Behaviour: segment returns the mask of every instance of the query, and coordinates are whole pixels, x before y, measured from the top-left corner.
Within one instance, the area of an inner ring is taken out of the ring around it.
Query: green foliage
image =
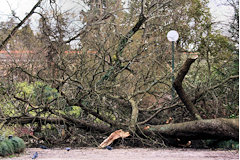
[[[189,15],[193,17],[195,21],[198,21],[196,22],[200,23],[207,20],[205,19],[208,18],[209,18],[209,10],[206,6],[206,4],[209,2],[207,1],[204,2],[200,0],[192,0],[192,5],[189,10]]]
[[[68,110],[65,111],[68,111],[70,115],[72,115],[76,117],[80,117],[81,113],[83,112],[81,108],[77,106],[73,106],[69,107],[65,107],[68,108],[72,108]]]
[[[33,99],[36,103],[36,105],[40,105],[41,103],[45,103],[44,104],[58,97],[59,95],[56,89],[51,88],[50,86],[45,84],[41,82],[37,82],[33,84],[33,90],[32,90],[34,94],[33,95]]]
[[[236,50],[238,52],[239,52],[238,47],[239,49],[238,45],[239,47],[239,0],[231,0],[233,1],[228,1],[228,5],[232,7],[234,10],[234,15],[231,19],[230,27],[229,31],[231,35],[231,37],[236,44],[237,45]]]
[[[226,141],[222,141],[218,143],[216,147],[218,148],[227,149],[238,149],[239,147],[239,142],[237,141],[230,140]]]
[[[10,155],[14,153],[14,148],[12,143],[8,140],[3,140],[0,144],[0,156],[5,156]]]
[[[31,83],[24,82],[18,83],[16,84],[17,88],[16,93],[17,91],[17,96],[22,98],[24,99],[28,99],[29,102],[34,106],[38,107],[39,109],[43,108],[43,110],[46,106],[53,107],[57,107],[64,110],[66,106],[66,103],[61,97],[57,90],[53,88],[49,85],[43,82],[35,81],[37,82]],[[32,112],[30,113],[34,115],[34,112]],[[51,105],[47,105],[50,103],[51,103]]]
[[[44,108],[48,103],[54,99],[58,99],[60,94],[59,94],[56,89],[54,89],[42,82],[36,81],[38,82],[31,83],[25,82],[15,83],[15,93],[16,97],[18,97],[22,99],[26,99],[34,106],[36,106],[40,108]],[[23,112],[22,111],[26,109],[26,104],[23,102],[19,101],[15,102],[14,99],[4,99],[0,104],[2,110],[5,115],[11,116],[15,116],[19,115]],[[61,101],[61,99],[57,101],[59,105],[65,107],[65,102]],[[34,112],[29,112],[34,115],[36,115],[35,110]],[[51,102],[52,106],[56,104]],[[31,109],[29,106],[29,110]]]
[[[33,85],[30,85],[26,82],[19,82],[21,83],[17,83],[16,86],[17,91],[19,92],[19,96],[26,94],[28,95],[33,94]]]
[[[215,140],[205,140],[205,143],[208,147],[216,149],[232,149],[234,150],[239,149],[239,142],[234,140],[221,140],[223,141]]]
[[[7,145],[5,141],[2,141],[0,144],[0,156],[6,156],[11,154],[11,150],[8,145]]]
[[[24,142],[21,138],[17,137],[13,137],[12,139],[5,139],[1,141],[0,142],[0,156],[6,156],[11,155],[15,153],[19,153],[23,151],[25,148],[26,147]]]
[[[37,82],[29,84],[28,82],[24,82],[18,83],[16,84],[18,95],[18,96],[22,97],[24,96],[31,97],[31,101],[37,103],[34,105],[38,105],[42,103],[42,102],[46,103],[52,100],[58,96],[57,90],[52,88],[48,85],[47,85],[42,82],[38,82],[37,80]]]
[[[234,119],[239,117],[239,115],[233,114],[232,113],[229,117],[229,118]]]
[[[8,150],[6,150],[9,155],[13,154],[15,150],[14,147],[14,145],[13,145],[11,140],[7,139],[2,142],[5,142],[8,147]]]
[[[14,135],[15,133],[12,127],[4,126],[3,127],[1,126],[5,123],[1,123],[3,124],[0,124],[1,130],[0,131],[0,135],[3,135],[1,136],[0,137],[2,137],[2,139],[6,138],[7,135]]]
[[[13,144],[15,153],[19,153],[23,151],[25,148],[26,147],[24,142],[23,139],[22,139],[18,137],[12,137],[14,138],[10,139],[11,143]]]

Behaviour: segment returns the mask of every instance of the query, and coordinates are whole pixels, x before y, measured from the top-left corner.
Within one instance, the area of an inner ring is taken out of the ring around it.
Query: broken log
[[[212,119],[198,120],[180,123],[173,124],[157,125],[142,126],[142,131],[147,135],[151,135],[152,133],[159,134],[160,134],[165,137],[174,138],[181,138],[190,140],[199,139],[226,139],[238,140],[239,138],[239,119],[233,119],[219,118],[217,119]]]

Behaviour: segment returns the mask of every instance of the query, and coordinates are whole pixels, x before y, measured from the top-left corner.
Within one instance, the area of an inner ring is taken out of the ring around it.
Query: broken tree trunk
[[[229,139],[238,140],[239,138],[239,119],[231,119],[220,118],[216,119],[198,120],[186,122],[173,124],[158,125],[154,125],[142,127],[144,134],[149,135],[153,133],[160,134],[165,137],[174,138],[180,138],[192,140],[195,139]]]
[[[176,78],[173,84],[173,86],[175,89],[177,93],[181,100],[184,104],[192,116],[194,118],[200,120],[202,119],[198,111],[194,106],[194,105],[191,100],[191,99],[185,92],[182,86],[182,83],[184,78],[188,72],[192,63],[196,60],[197,56],[196,58],[188,58],[183,65],[178,73]]]

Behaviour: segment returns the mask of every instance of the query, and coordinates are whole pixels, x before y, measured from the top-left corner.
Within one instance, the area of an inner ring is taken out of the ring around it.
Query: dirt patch
[[[27,148],[24,153],[19,155],[15,157],[7,158],[1,158],[7,160],[27,160],[31,159],[35,152],[38,152],[38,156],[37,160],[127,160],[184,160],[238,160],[239,156],[239,152],[235,150],[233,151],[219,151],[205,150],[183,149],[150,149],[140,148],[120,149],[106,150],[108,149],[87,148],[71,149],[69,152],[64,149],[49,149],[31,148]]]

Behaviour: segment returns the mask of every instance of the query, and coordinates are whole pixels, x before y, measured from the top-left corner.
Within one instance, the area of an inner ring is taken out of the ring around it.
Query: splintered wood
[[[129,132],[124,132],[121,128],[120,130],[116,130],[116,131],[110,134],[110,136],[105,139],[99,146],[99,148],[104,148],[112,143],[113,143],[113,141],[119,138],[125,138],[131,135],[130,134]]]

